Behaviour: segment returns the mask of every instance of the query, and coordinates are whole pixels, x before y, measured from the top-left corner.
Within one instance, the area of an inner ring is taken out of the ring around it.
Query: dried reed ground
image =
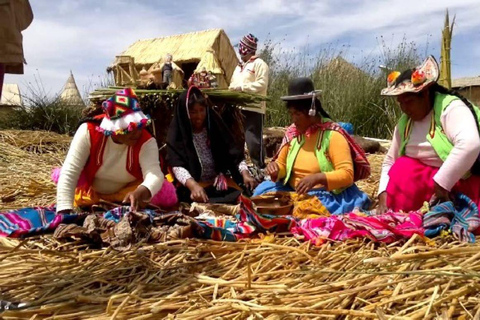
[[[140,245],[136,250],[120,253],[110,250],[90,250],[80,243],[59,243],[47,236],[22,241],[7,239],[0,240],[0,299],[28,302],[31,308],[20,311],[7,311],[2,314],[4,319],[271,319],[359,318],[400,319],[480,319],[479,245],[459,244],[451,239],[439,239],[426,243],[417,237],[405,242],[386,245],[357,240],[314,247],[290,237],[279,235],[249,242],[231,243],[191,240],[181,240],[155,245]],[[49,180],[51,167],[62,163],[70,138],[47,133],[3,131],[0,135],[0,159],[1,197],[15,197],[14,201],[1,204],[2,208],[51,204],[54,200],[54,186]],[[370,157],[373,173],[372,179],[358,185],[371,195],[376,192],[382,156],[374,155]]]

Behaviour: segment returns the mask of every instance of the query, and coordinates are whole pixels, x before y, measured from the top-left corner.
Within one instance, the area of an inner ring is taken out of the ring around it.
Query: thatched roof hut
[[[196,71],[199,66],[204,67],[216,75],[219,87],[224,88],[228,86],[231,77],[235,68],[238,63],[238,59],[235,51],[226,33],[221,29],[213,29],[209,30],[196,32],[159,38],[140,40],[134,43],[121,54],[117,57],[110,69],[114,72],[116,85],[122,86],[136,84],[139,78],[139,71],[143,68],[150,70],[152,66],[159,67],[162,65],[167,54],[173,55],[173,61],[184,73],[184,80],[186,80]],[[176,83],[176,87],[181,87],[183,83]]]
[[[77,86],[72,72],[70,72],[70,75],[66,82],[60,95],[60,99],[65,103],[68,105],[78,107],[85,107],[85,103],[82,98]]]
[[[22,105],[22,98],[18,84],[3,84],[1,95],[0,104],[0,115],[8,114],[13,108],[18,107]]]
[[[468,99],[474,103],[478,106],[480,106],[480,76],[476,77],[469,77],[453,79],[452,82],[452,88],[459,92]]]

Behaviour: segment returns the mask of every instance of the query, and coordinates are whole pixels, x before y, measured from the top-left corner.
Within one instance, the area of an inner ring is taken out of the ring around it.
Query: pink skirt
[[[429,201],[434,193],[434,182],[433,178],[440,168],[429,166],[414,158],[403,156],[396,160],[389,172],[389,182],[387,186],[387,206],[394,211],[402,210],[407,212],[420,209],[425,201]],[[452,189],[453,193],[459,192],[465,194],[480,207],[480,176],[472,176],[465,180],[460,180]]]

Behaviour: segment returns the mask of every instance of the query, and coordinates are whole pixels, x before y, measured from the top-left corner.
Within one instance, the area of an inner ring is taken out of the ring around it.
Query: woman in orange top
[[[307,193],[317,196],[329,211],[333,214],[337,214],[351,212],[355,209],[368,209],[370,201],[367,195],[358,189],[353,181],[368,177],[371,170],[362,150],[339,125],[331,121],[329,116],[322,107],[317,95],[321,92],[315,90],[312,81],[308,78],[299,78],[291,81],[288,89],[289,95],[281,98],[286,102],[293,124],[288,129],[277,158],[268,165],[266,171],[270,176],[272,181],[266,181],[259,185],[255,191],[254,195],[275,191],[294,191],[301,195]]]

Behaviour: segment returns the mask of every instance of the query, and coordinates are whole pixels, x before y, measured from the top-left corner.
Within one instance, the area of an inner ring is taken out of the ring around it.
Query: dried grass
[[[91,250],[77,242],[63,243],[46,236],[24,240],[0,239],[0,298],[8,301],[28,303],[28,308],[21,310],[8,310],[1,315],[3,319],[322,319],[327,318],[350,319],[472,319],[480,316],[480,253],[478,245],[461,244],[451,239],[439,238],[427,244],[416,235],[408,241],[387,245],[355,240],[314,247],[293,238],[278,236],[245,242],[233,243],[193,240],[179,240],[153,245],[144,245],[125,252],[116,252],[111,249]],[[60,164],[69,142],[69,137],[39,133],[0,132],[1,163],[7,170],[0,174],[3,190],[19,191],[16,200],[8,205],[42,204],[54,200],[54,186],[49,181],[50,167]],[[382,155],[372,155],[373,179],[360,185],[370,195],[376,192]],[[54,146],[55,153],[39,151],[47,149]]]
[[[244,319],[309,319],[337,317],[348,319],[366,318],[399,319],[441,318],[448,313],[453,318],[463,317],[470,319],[479,310],[480,294],[478,247],[454,242],[447,244],[439,240],[432,246],[425,244],[417,238],[405,244],[379,245],[364,241],[349,241],[341,243],[331,243],[315,248],[291,238],[267,238],[268,242],[226,243],[209,241],[181,240],[141,247],[121,253],[110,250],[83,250],[82,245],[58,243],[48,236],[19,243],[15,240],[3,239],[0,244],[0,284],[5,300],[29,302],[29,309],[8,311],[3,314],[3,319],[26,319],[34,316],[38,319]]]
[[[5,209],[25,207],[37,205],[45,206],[55,203],[55,186],[50,178],[50,174],[53,167],[60,166],[64,159],[70,143],[71,137],[54,133],[41,131],[29,131],[8,130],[0,132],[0,209]]]

